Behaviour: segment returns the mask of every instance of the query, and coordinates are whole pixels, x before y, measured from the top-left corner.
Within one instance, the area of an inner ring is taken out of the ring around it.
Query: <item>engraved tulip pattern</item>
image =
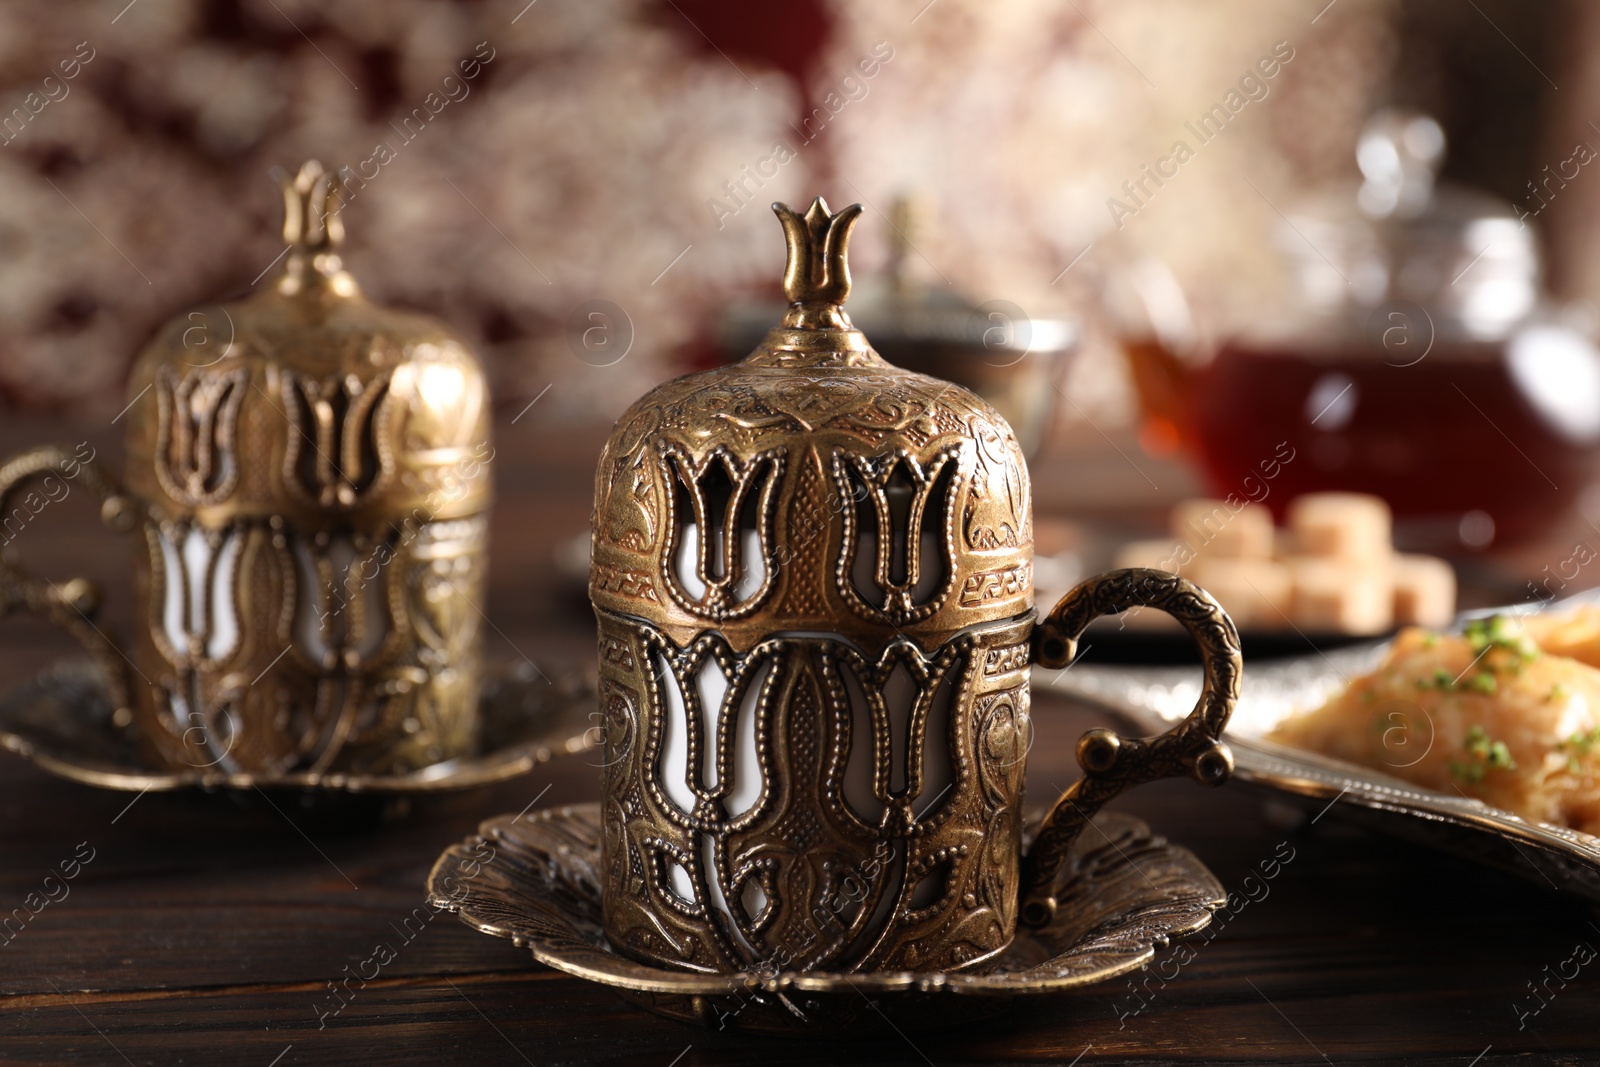
[[[602,636],[603,657],[640,685],[609,685],[602,694],[607,717],[606,792],[615,798],[607,839],[613,876],[630,889],[638,949],[665,952],[692,966],[747,968],[764,964],[869,968],[916,957],[916,939],[907,932],[950,927],[955,911],[973,931],[956,939],[974,956],[994,944],[1002,923],[1003,893],[981,882],[976,861],[989,835],[1014,845],[1016,814],[1003,787],[1017,771],[1007,767],[979,769],[993,748],[963,710],[959,694],[985,676],[977,636],[952,641],[930,657],[904,639],[871,658],[842,636],[774,636],[739,655],[718,635],[708,632],[681,649],[659,632],[636,622]],[[655,813],[673,832],[650,832],[644,813]],[[636,724],[640,699],[654,712]]]
[[[273,375],[281,403],[246,405],[249,396],[271,397],[237,361],[183,369],[160,366],[152,381],[158,411],[152,459],[156,481],[171,502],[145,519],[147,627],[141,629],[151,715],[147,737],[172,763],[221,772],[327,770],[337,765],[377,772],[425,765],[471,744],[471,721],[451,708],[474,695],[486,523],[481,515],[438,520],[426,507],[396,521],[353,515],[368,504],[398,454],[427,453],[428,428],[411,419],[435,414],[416,388],[394,397],[387,377]],[[205,509],[227,509],[241,494],[258,493],[267,463],[276,462],[283,509],[304,503],[320,510],[320,528],[307,528],[280,514],[235,510],[219,523]],[[241,438],[261,432],[263,412],[278,438],[243,465]],[[396,443],[390,430],[422,436]],[[245,465],[256,471],[256,482],[241,479]]]
[[[699,462],[680,448],[663,453],[663,474],[671,487],[664,551],[671,594],[679,603],[696,614],[711,619],[735,619],[758,609],[775,583],[777,562],[773,542],[773,510],[785,459],[780,451],[763,452],[741,462],[726,449],[717,449]]]

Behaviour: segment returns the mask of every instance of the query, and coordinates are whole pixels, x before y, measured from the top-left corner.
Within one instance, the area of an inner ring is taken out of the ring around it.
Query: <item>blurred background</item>
[[[11,0],[0,9],[0,403],[4,417],[108,423],[126,404],[127,368],[158,324],[269,282],[282,246],[274,171],[314,157],[351,180],[346,261],[373,298],[443,316],[483,354],[502,416],[603,427],[654,383],[741,354],[772,316],[784,251],[770,201],[867,205],[853,250],[862,322],[886,354],[913,362],[948,320],[938,372],[979,386],[1012,416],[1034,454],[1040,513],[1114,511],[1113,543],[1159,527],[1176,499],[1248,495],[1276,456],[1271,509],[1317,489],[1377,493],[1397,514],[1396,543],[1458,560],[1537,541],[1538,552],[1495,570],[1488,597],[1534,596],[1539,567],[1568,560],[1573,536],[1600,539],[1590,460],[1600,439],[1600,373],[1592,346],[1600,262],[1591,222],[1600,210],[1600,72],[1583,60],[1600,44],[1600,11],[1577,2],[1493,0],[983,0],[800,0],[754,5],[725,0]],[[1041,552],[1068,551],[1081,533],[1044,523]]]
[[[1444,173],[1515,202],[1579,140],[1600,141],[1587,119],[1600,113],[1600,76],[1579,62],[1599,28],[1582,4],[1428,0],[1185,3],[1177,0],[786,2],[755,5],[709,0],[167,0],[95,3],[13,0],[0,8],[0,105],[12,115],[0,159],[0,401],[6,408],[115,414],[134,353],[160,320],[247,288],[277,254],[278,197],[268,171],[311,158],[370,177],[346,214],[350,262],[372,295],[441,314],[480,346],[508,408],[556,381],[567,417],[612,416],[651,384],[706,356],[718,312],[739,293],[775,286],[783,252],[767,203],[822,195],[887,211],[897,196],[914,192],[929,205],[912,268],[979,301],[1003,297],[1033,314],[1092,314],[1110,245],[1162,257],[1186,284],[1241,291],[1271,267],[1265,254],[1289,193],[1356,176],[1355,137],[1382,104],[1420,105],[1441,120],[1451,141]],[[1578,183],[1538,218],[1556,292],[1582,298],[1600,284],[1600,262],[1580,233],[1600,202],[1600,183]],[[629,314],[636,338],[624,366],[597,370],[574,358],[565,337],[569,312],[588,299],[611,299]],[[1295,56],[1215,142],[1202,147],[1183,129],[1283,40]],[[1181,137],[1198,149],[1180,177],[1117,227],[1106,202]],[[1127,375],[1116,359],[1082,358],[1069,376],[1070,394],[1119,419],[1132,417]],[[885,266],[891,230],[872,210],[858,237],[857,271]],[[494,56],[468,81],[457,65],[476,53]],[[403,127],[432,92],[447,106]],[[79,53],[93,56],[67,81],[57,65]],[[880,57],[873,77],[857,65]]]

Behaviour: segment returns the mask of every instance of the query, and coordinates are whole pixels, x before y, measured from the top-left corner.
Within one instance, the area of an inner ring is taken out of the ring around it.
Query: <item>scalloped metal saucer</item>
[[[983,970],[952,972],[797,972],[718,974],[667,969],[619,955],[608,943],[601,928],[600,805],[584,804],[492,818],[480,826],[478,835],[443,852],[428,878],[431,905],[450,910],[480,932],[510,939],[549,967],[614,988],[629,1000],[662,1016],[719,1029],[826,1036],[845,1034],[893,1036],[893,1031],[950,1026],[997,1014],[1024,996],[1051,994],[1107,980],[1141,967],[1172,939],[1200,931],[1226,899],[1218,880],[1193,854],[1155,835],[1140,820],[1115,812],[1095,817],[1096,833],[1080,837],[1058,880],[1059,917],[1043,930],[1019,930],[1013,944]]]
[[[238,774],[216,767],[176,770],[149,767],[133,736],[115,725],[100,671],[89,659],[68,659],[46,669],[0,698],[0,746],[53,774],[99,788],[136,792],[223,791],[240,793],[257,789],[313,795],[366,795],[401,798],[444,794],[474,789],[516,777],[557,756],[587,751],[594,745],[593,691],[567,680],[548,682],[529,664],[521,663],[490,672],[482,689],[479,751],[404,774],[366,775],[306,771],[279,775]]]

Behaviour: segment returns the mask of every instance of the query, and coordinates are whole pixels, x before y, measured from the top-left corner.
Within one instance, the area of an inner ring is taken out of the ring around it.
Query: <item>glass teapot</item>
[[[1177,438],[1194,455],[1217,492],[1249,495],[1264,462],[1275,467],[1274,491],[1265,502],[1278,511],[1300,492],[1339,490],[1373,493],[1389,501],[1410,541],[1435,548],[1476,547],[1535,536],[1570,505],[1584,485],[1600,433],[1600,359],[1574,314],[1558,311],[1542,291],[1536,234],[1511,206],[1485,193],[1434,180],[1446,145],[1438,123],[1420,114],[1387,110],[1370,120],[1356,149],[1363,184],[1322,194],[1285,212],[1277,236],[1283,294],[1229,323],[1198,323],[1170,271],[1148,260],[1123,273],[1108,295],[1147,419],[1146,427]]]

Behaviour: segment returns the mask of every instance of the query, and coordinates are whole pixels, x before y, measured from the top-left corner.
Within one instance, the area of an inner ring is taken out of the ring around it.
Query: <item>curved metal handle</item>
[[[66,485],[75,482],[85,485],[102,500],[101,519],[114,532],[127,532],[133,528],[135,516],[133,501],[122,495],[113,478],[91,459],[81,459],[56,446],[43,446],[26,451],[0,464],[0,602],[0,617],[22,610],[37,612],[68,631],[94,655],[106,678],[116,724],[125,726],[132,720],[126,657],[92,620],[100,604],[100,589],[89,579],[75,578],[57,583],[22,566],[9,543],[36,511],[17,502],[19,491],[29,480],[57,475]],[[46,488],[46,500],[65,499],[65,492],[59,498]],[[19,513],[24,517],[13,530],[12,522]]]
[[[1108,729],[1088,730],[1079,741],[1076,755],[1085,774],[1059,798],[1045,819],[1023,864],[1020,921],[1031,926],[1043,926],[1053,918],[1057,903],[1053,894],[1056,877],[1070,847],[1097,810],[1125,789],[1158,779],[1187,773],[1206,786],[1225,782],[1233,771],[1233,755],[1220,738],[1240,693],[1242,667],[1239,637],[1233,622],[1210,595],[1188,580],[1160,570],[1133,568],[1108,572],[1084,582],[1067,594],[1033,632],[1035,662],[1045,667],[1064,668],[1076,657],[1078,638],[1093,619],[1139,606],[1162,610],[1182,623],[1200,646],[1205,672],[1204,689],[1191,714],[1169,731],[1151,739],[1124,739]]]

